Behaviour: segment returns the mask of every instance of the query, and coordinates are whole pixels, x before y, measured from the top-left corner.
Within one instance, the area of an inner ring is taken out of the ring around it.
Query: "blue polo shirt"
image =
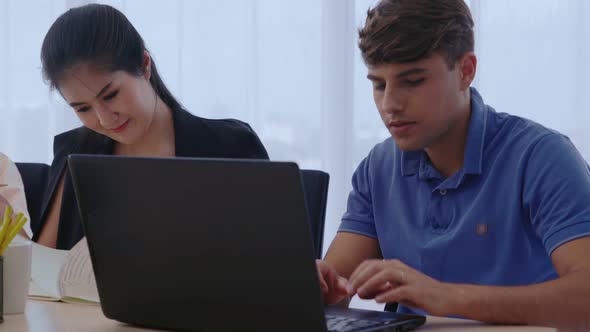
[[[397,259],[438,280],[446,282],[504,286],[529,285],[558,277],[550,259],[551,253],[562,244],[577,238],[590,235],[590,171],[585,161],[567,137],[529,120],[503,113],[499,113],[485,104],[476,90],[471,87],[471,113],[466,144],[463,168],[446,179],[433,167],[424,151],[401,151],[391,137],[375,146],[354,172],[352,182],[353,186],[339,231],[356,233],[378,239],[384,259]],[[401,312],[425,313],[400,306]]]

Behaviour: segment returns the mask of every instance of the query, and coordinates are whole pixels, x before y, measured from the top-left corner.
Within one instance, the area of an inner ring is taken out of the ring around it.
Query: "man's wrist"
[[[461,284],[445,283],[445,285],[449,291],[448,292],[448,306],[447,304],[448,311],[445,316],[452,315],[462,315],[472,304],[470,293],[465,285]]]

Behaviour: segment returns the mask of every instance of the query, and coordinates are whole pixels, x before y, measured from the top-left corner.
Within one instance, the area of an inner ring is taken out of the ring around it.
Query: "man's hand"
[[[417,271],[398,260],[367,260],[358,266],[351,276],[347,285],[347,292],[351,297],[355,294],[364,299],[374,299],[379,303],[398,302],[407,306],[423,310],[432,315],[446,316],[452,313],[453,300],[460,296],[451,284],[442,283],[429,277],[422,273]]]
[[[321,260],[316,260],[316,263],[320,285],[324,298],[324,302],[329,305],[337,303],[343,300],[347,295],[346,285],[347,281],[346,279],[338,275],[336,271]]]

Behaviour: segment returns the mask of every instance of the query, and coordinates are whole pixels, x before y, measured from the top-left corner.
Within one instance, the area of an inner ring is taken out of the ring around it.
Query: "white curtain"
[[[471,0],[476,22],[476,53],[480,56],[476,84],[487,103],[495,107],[497,111],[515,114],[532,119],[569,136],[587,160],[590,160],[589,105],[587,98],[590,87],[590,26],[587,22],[590,17],[590,2],[582,0]]]
[[[331,174],[325,242],[326,249],[335,233],[344,210],[352,173],[358,163],[375,144],[387,137],[372,100],[370,83],[366,80],[366,70],[356,47],[356,29],[362,25],[367,9],[375,0],[154,0],[113,0],[99,2],[111,4],[123,11],[143,36],[168,86],[189,111],[201,116],[214,118],[233,117],[249,122],[258,133],[274,160],[295,160],[303,168],[323,169]],[[478,75],[475,83],[486,101],[500,111],[524,116],[561,131],[571,137],[586,158],[590,158],[590,145],[587,141],[586,91],[590,88],[588,22],[590,5],[583,0],[471,0],[470,4],[476,21],[476,52],[479,58]],[[70,7],[94,1],[74,0],[1,0],[0,8],[0,150],[16,161],[50,162],[53,135],[80,125],[74,113],[55,93],[50,93],[41,80],[39,52],[43,36],[56,17]]]

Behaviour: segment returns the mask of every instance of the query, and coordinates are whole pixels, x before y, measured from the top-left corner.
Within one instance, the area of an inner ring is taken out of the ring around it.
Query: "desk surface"
[[[4,315],[5,322],[0,325],[0,331],[20,332],[31,331],[57,332],[68,331],[107,331],[111,332],[128,331],[154,331],[130,326],[105,318],[99,306],[83,304],[69,304],[65,303],[28,300],[25,315]],[[473,321],[434,317],[428,317],[426,324],[417,331],[434,331],[438,332],[463,331],[473,331],[490,332],[494,331],[539,332],[556,331],[549,328],[505,326],[493,326]]]

